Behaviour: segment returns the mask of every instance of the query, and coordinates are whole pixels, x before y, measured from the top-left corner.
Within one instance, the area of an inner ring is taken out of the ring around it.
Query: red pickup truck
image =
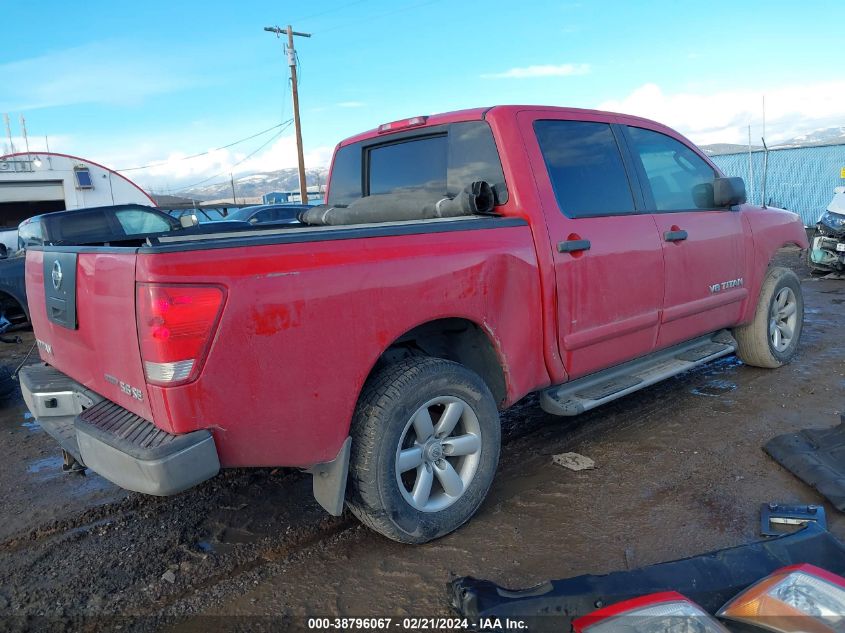
[[[311,471],[315,497],[328,511],[339,515],[345,503],[362,522],[392,539],[423,543],[456,529],[477,511],[494,477],[500,450],[499,411],[531,392],[539,392],[541,406],[552,414],[572,416],[724,355],[735,353],[747,364],[775,368],[790,360],[798,344],[804,315],[801,287],[794,273],[771,265],[774,253],[786,244],[807,248],[806,233],[796,214],[746,204],[743,180],[724,177],[704,154],[678,133],[653,121],[611,113],[551,107],[501,106],[396,121],[339,143],[333,160],[327,197],[317,222],[186,236],[151,235],[138,242],[29,248],[25,279],[41,363],[20,373],[22,392],[32,413],[73,459],[128,489],[156,495],[175,494],[214,476],[221,467],[289,466]],[[462,215],[439,214],[469,189],[490,199]],[[350,211],[372,203],[381,210],[371,216]],[[409,214],[409,200],[418,200],[427,213]]]

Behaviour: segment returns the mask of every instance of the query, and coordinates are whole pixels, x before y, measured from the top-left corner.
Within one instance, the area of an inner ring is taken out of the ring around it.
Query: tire
[[[488,492],[497,467],[501,440],[501,429],[496,403],[488,388],[478,375],[458,363],[430,357],[413,357],[378,369],[365,384],[353,418],[351,455],[346,504],[362,523],[390,539],[405,543],[425,543],[454,531],[474,515]],[[439,436],[450,424],[453,428],[447,435]],[[426,428],[436,433],[426,439]],[[427,481],[431,481],[428,497],[425,492]]]
[[[766,368],[777,368],[789,362],[797,350],[803,326],[804,304],[800,281],[794,272],[789,269],[781,267],[769,268],[761,289],[753,322],[734,329],[734,336],[738,344],[737,355],[743,362],[749,365]]]

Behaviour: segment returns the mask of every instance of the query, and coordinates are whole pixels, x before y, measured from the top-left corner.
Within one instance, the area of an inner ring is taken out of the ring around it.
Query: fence
[[[766,204],[791,210],[799,214],[807,227],[814,225],[833,197],[834,187],[845,185],[845,144],[769,150],[765,192]],[[755,150],[750,157],[748,152],[710,156],[711,160],[728,176],[739,176],[745,179],[749,202],[761,204],[764,152]]]

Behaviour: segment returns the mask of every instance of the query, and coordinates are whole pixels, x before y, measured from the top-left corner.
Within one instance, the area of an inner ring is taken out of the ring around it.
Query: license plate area
[[[838,243],[836,246],[836,251],[839,252],[845,252],[845,242],[841,243]]]
[[[55,253],[45,252],[43,260],[45,299],[45,305],[48,319],[52,322],[63,327],[76,330],[77,326],[76,291],[77,253]]]

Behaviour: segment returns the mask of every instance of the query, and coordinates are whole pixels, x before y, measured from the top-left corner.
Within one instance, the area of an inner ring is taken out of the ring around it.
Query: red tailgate
[[[48,249],[44,251],[29,250],[26,256],[26,288],[32,323],[41,359],[90,389],[148,420],[152,418],[139,350],[135,309],[135,272],[136,254],[133,250],[117,251],[75,249],[75,319],[68,319],[71,327],[61,325],[48,317],[47,293],[52,291],[45,287],[45,269],[52,271],[60,252]],[[68,257],[72,261],[74,254],[64,254],[61,263],[64,267],[61,275],[46,274],[47,284],[52,286],[56,277],[63,277],[60,286],[74,283],[73,271],[69,270]],[[64,289],[73,298],[73,287]]]

